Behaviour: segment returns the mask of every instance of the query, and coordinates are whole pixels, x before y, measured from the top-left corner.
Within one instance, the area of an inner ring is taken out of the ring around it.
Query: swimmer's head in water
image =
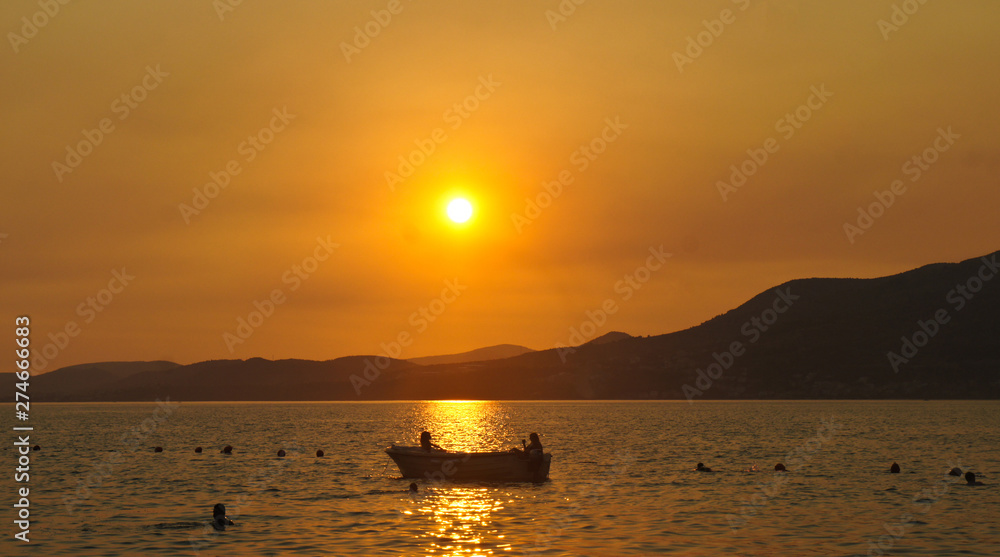
[[[413,483],[409,484],[409,490],[411,493],[415,493],[418,491],[418,487],[416,483]]]
[[[785,466],[781,463],[777,463],[774,468],[775,471],[786,471],[786,470]]]
[[[976,476],[973,472],[969,471],[970,472],[966,472],[964,477],[967,482],[967,483],[972,484],[976,483]]]
[[[213,509],[213,516],[212,525],[216,530],[223,531],[225,530],[227,526],[235,525],[235,523],[226,516],[226,509],[225,505],[221,503],[217,503]]]
[[[952,476],[962,476],[962,471],[961,469],[957,467],[953,467],[949,472],[948,474]]]
[[[900,467],[897,462],[893,462],[890,468],[890,473],[899,473],[900,471]]]

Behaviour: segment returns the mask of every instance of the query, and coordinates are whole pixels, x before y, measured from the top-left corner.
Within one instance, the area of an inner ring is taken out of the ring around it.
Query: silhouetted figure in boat
[[[972,486],[980,486],[984,485],[982,482],[976,481],[976,476],[973,472],[969,471],[964,475],[966,482],[967,480],[967,485]]]
[[[703,463],[699,462],[696,467],[695,471],[704,472],[712,472],[712,470],[710,467],[706,467]]]
[[[962,476],[962,472],[960,468],[958,467],[953,467],[948,473],[948,475],[955,476]]]
[[[215,529],[219,531],[224,531],[226,527],[235,525],[235,523],[226,516],[226,509],[224,504],[218,502],[213,509],[213,520],[212,524]]]
[[[543,448],[538,434],[534,432],[529,434],[530,443],[525,444],[525,440],[522,439],[522,443],[523,449],[512,448],[511,452],[519,454],[521,458],[527,457],[529,469],[536,475],[541,467],[543,460]]]
[[[431,434],[427,431],[421,432],[420,441],[421,448],[427,451],[434,449],[441,450],[445,450],[438,445],[431,442]]]
[[[785,465],[781,463],[777,463],[774,468],[774,471],[787,471]]]
[[[889,470],[890,473],[900,473],[900,467],[897,462],[893,462]]]
[[[515,448],[511,448],[510,452],[516,453],[527,456],[531,455],[532,451],[538,450],[539,454],[543,451],[543,447],[540,441],[538,434],[533,432],[529,435],[530,443],[526,443],[526,441],[522,438],[522,449]]]
[[[543,451],[543,447],[540,441],[539,434],[532,432],[529,436],[530,442],[524,448],[524,454],[530,455],[534,450]],[[522,445],[524,445],[524,440],[522,440]]]

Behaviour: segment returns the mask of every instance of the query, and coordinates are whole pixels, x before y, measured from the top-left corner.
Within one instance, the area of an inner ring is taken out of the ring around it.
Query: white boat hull
[[[541,454],[541,450],[530,456],[512,452],[491,452],[471,453],[434,450],[426,451],[418,447],[403,447],[394,445],[386,449],[386,453],[394,460],[404,478],[420,478],[433,480],[523,482],[541,482],[547,479],[551,461],[551,454]]]

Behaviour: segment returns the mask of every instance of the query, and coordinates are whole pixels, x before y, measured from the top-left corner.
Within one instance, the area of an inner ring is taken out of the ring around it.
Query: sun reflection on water
[[[509,418],[506,408],[494,401],[429,401],[421,405],[416,417],[418,426],[431,432],[435,443],[447,449],[455,451],[477,451],[506,450],[514,446],[513,440],[516,436],[509,426]]]
[[[513,494],[504,487],[446,482],[439,483],[428,482],[416,498],[412,518],[428,520],[415,536],[419,544],[428,554],[446,556],[489,556],[511,551],[512,547],[495,523],[496,515],[512,500]],[[476,451],[505,450],[513,446],[514,433],[510,427],[507,409],[493,401],[450,401],[430,401],[423,404],[415,417],[419,426],[431,432],[435,442],[452,451]]]
[[[417,536],[420,544],[431,554],[447,556],[491,555],[512,549],[493,522],[493,514],[505,508],[502,495],[496,488],[447,486],[435,488],[421,500],[414,514],[430,519],[428,528]]]

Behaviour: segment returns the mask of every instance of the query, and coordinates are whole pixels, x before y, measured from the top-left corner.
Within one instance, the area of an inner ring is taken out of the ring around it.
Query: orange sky
[[[589,2],[502,2],[244,2],[227,11],[228,1],[72,2],[49,16],[36,1],[14,0],[0,4],[7,44],[1,54],[3,202],[0,206],[0,301],[11,330],[14,315],[31,315],[37,358],[36,371],[100,360],[167,359],[183,363],[215,358],[330,358],[395,350],[402,359],[510,342],[540,349],[568,342],[573,328],[592,320],[595,336],[615,329],[642,335],[670,332],[700,323],[787,279],[813,276],[872,277],[933,262],[960,260],[1000,249],[998,123],[1000,39],[992,28],[1000,9],[993,1],[932,2],[848,1],[753,0]],[[900,195],[858,235],[843,229],[895,182]],[[444,204],[457,193],[469,197],[478,213],[463,227],[445,221]],[[753,171],[741,187],[729,190],[733,165]],[[413,160],[399,177],[401,156]]]

